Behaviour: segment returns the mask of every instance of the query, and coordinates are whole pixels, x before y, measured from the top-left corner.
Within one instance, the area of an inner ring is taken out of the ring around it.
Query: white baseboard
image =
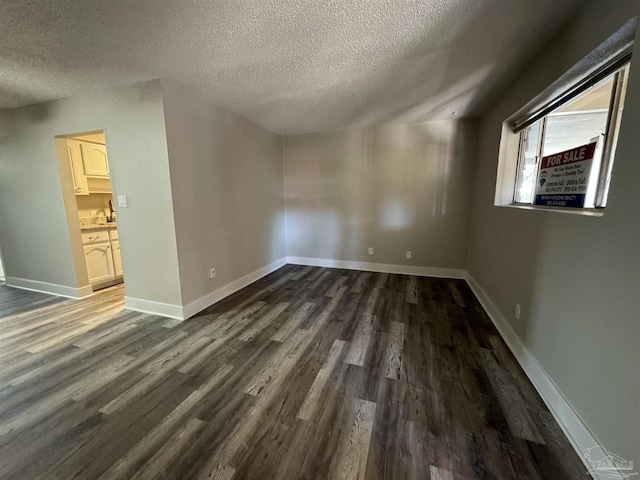
[[[83,287],[79,287],[78,290],[80,298],[83,298],[91,296],[95,293],[91,285],[88,285]]]
[[[287,256],[287,263],[301,265],[358,270],[377,272],[432,277],[466,279],[466,270],[445,268],[399,265],[377,263],[350,261],[304,257]]]
[[[538,392],[588,470],[593,468],[584,457],[588,449],[601,444],[587,426],[551,378],[528,349],[487,294],[473,277],[468,273],[467,282],[475,295],[515,357]],[[607,476],[600,475],[596,472],[591,472],[595,479],[617,479],[621,480],[628,478],[618,471],[617,476],[611,476],[615,472],[607,471]]]
[[[125,308],[144,313],[163,316],[184,321],[208,307],[276,270],[287,264],[284,257],[223,286],[184,306],[151,301],[130,297],[125,297]]]
[[[285,257],[278,260],[256,270],[215,290],[192,302],[183,307],[182,319],[187,319],[208,307],[254,282],[280,268],[287,263]]]
[[[125,296],[125,308],[127,309],[149,314],[162,316],[182,320],[183,318],[183,310],[182,306],[152,301],[148,300]]]
[[[50,294],[67,298],[78,299],[90,296],[94,293],[91,286],[87,286],[78,288],[38,281],[14,277],[7,276],[5,281],[7,286],[35,292]]]

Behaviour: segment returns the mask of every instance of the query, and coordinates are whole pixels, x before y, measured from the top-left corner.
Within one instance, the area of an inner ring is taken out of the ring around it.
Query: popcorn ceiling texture
[[[531,56],[566,22],[580,0],[221,0],[28,0],[0,0],[0,108],[11,108],[148,79],[165,78],[183,84],[214,103],[237,112],[272,131],[287,134],[332,130],[344,127],[416,122],[450,117],[454,110],[461,116],[477,115],[490,99],[525,66]]]

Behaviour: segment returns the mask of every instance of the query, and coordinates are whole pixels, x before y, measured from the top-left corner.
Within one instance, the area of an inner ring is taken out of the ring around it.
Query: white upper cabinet
[[[109,178],[109,169],[106,150],[106,146],[102,145],[82,142],[79,141],[84,172],[87,177]]]
[[[70,159],[73,179],[74,193],[77,195],[88,195],[92,193],[111,193],[112,191],[106,148],[104,145],[87,142],[75,139],[67,139],[68,154]]]
[[[68,157],[69,157],[73,182],[74,192],[77,195],[89,195],[88,183],[84,171],[81,159],[79,142],[71,140],[67,140]]]

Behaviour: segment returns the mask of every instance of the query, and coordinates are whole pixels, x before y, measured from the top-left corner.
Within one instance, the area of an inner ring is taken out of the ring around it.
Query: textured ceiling
[[[10,108],[141,80],[167,78],[182,84],[215,103],[238,112],[269,129],[283,134],[330,130],[344,127],[450,118],[455,110],[459,116],[478,115],[490,97],[515,76],[542,44],[561,27],[580,1],[574,0],[221,0],[0,0],[0,107]]]

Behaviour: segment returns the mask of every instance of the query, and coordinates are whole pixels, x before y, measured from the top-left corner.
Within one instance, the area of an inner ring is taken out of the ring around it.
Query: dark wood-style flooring
[[[185,322],[123,310],[123,286],[103,290],[88,300],[72,301],[0,286],[0,479],[140,479],[428,479],[435,480],[490,479],[539,480],[588,478],[587,471],[464,281],[288,265]]]

